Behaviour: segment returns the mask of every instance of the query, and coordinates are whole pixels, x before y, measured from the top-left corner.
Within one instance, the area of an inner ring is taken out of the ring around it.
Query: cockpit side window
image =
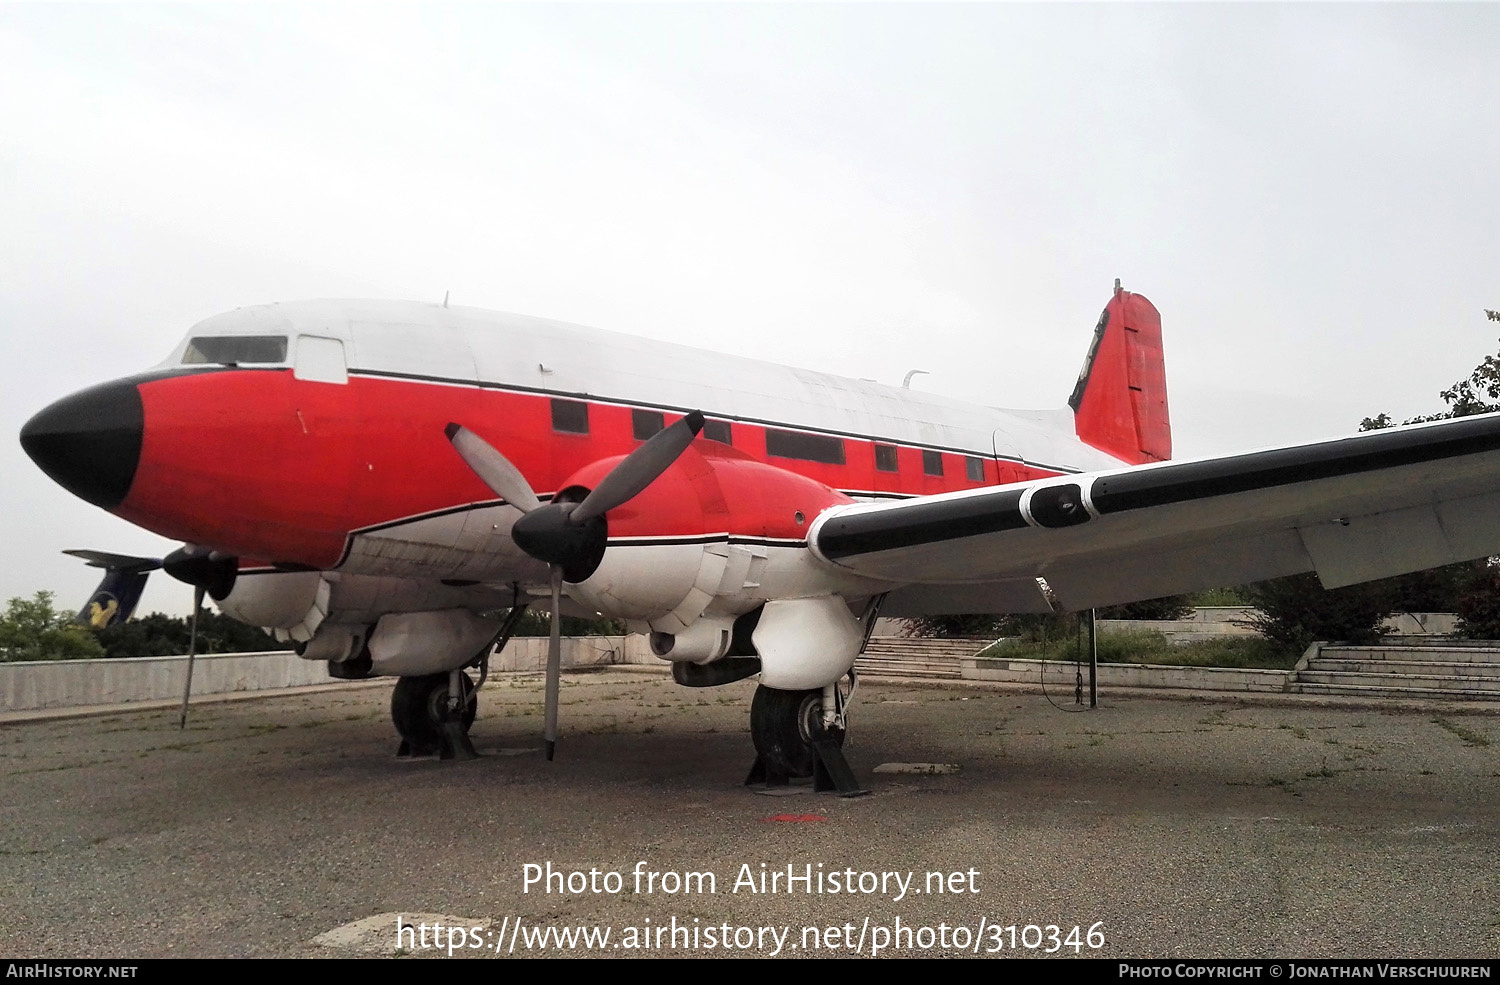
[[[295,379],[317,382],[342,384],[347,382],[347,372],[343,344],[337,339],[303,335],[299,335],[294,372]]]
[[[182,358],[182,364],[216,364],[225,365],[286,363],[289,340],[283,336],[206,336],[190,339]]]

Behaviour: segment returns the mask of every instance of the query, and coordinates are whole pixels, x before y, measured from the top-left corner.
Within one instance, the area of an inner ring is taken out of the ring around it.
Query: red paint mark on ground
[[[827,821],[827,816],[812,814],[778,814],[764,818],[764,822],[775,823],[813,823]]]

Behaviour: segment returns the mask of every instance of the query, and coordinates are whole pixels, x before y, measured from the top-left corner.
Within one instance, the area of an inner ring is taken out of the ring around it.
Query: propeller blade
[[[204,586],[194,585],[193,611],[190,632],[190,644],[188,658],[187,671],[182,703],[179,728],[185,730],[197,644],[199,612],[202,606],[205,592]]]
[[[623,460],[601,480],[570,515],[570,523],[580,525],[626,502],[641,492],[672,465],[688,447],[704,426],[704,416],[697,410],[659,432]]]
[[[545,684],[545,716],[544,733],[547,761],[552,761],[556,744],[560,678],[560,649],[562,568],[556,564],[550,567],[551,609],[548,657]]]
[[[448,423],[445,432],[454,448],[469,467],[497,496],[526,513],[536,510],[541,504],[530,485],[517,467],[486,441],[470,430],[455,423]]]

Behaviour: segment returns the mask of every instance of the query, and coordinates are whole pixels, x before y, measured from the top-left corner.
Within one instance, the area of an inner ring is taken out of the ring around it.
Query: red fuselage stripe
[[[146,429],[134,482],[117,514],[165,536],[252,557],[323,567],[337,565],[353,532],[494,501],[494,496],[463,463],[445,437],[444,427],[453,420],[477,432],[515,463],[539,492],[550,492],[593,463],[630,452],[641,443],[634,437],[631,405],[594,398],[580,401],[587,405],[588,434],[554,431],[551,394],[351,373],[347,385],[300,381],[288,370],[228,370],[156,378],[140,383]],[[843,465],[767,455],[767,423],[731,420],[733,453],[856,495],[915,496],[1021,481],[1057,473],[982,454],[983,481],[968,479],[966,453],[842,435]],[[731,534],[783,536],[796,531],[767,530],[761,516],[730,512],[710,529],[675,529],[669,517],[646,527],[624,521],[620,536],[686,536],[726,530]],[[896,445],[897,472],[876,469],[876,444]],[[943,476],[926,475],[923,451],[941,456]],[[714,443],[701,439],[695,445],[714,458]],[[773,427],[821,433],[790,423]],[[681,415],[666,412],[667,425]]]

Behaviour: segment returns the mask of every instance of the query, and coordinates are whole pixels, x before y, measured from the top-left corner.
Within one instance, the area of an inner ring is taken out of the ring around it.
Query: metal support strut
[[[819,713],[809,721],[798,715],[797,729],[810,754],[814,792],[836,791],[840,797],[855,797],[869,794],[869,790],[862,787],[842,753],[842,739],[847,733],[848,704],[858,686],[858,677],[851,663],[848,673],[850,685],[847,695],[840,688],[837,680],[821,688]],[[782,762],[773,757],[771,762],[759,752],[745,781],[746,786],[763,785],[768,788],[786,786],[791,778]],[[864,612],[865,635],[860,648],[861,653],[867,643],[884,594],[871,599]]]
[[[477,693],[487,679],[489,659],[494,652],[503,649],[513,635],[527,609],[527,604],[519,602],[519,586],[515,586],[512,606],[494,636],[464,665],[449,672],[448,691],[440,719],[437,723],[440,760],[471,760],[479,757],[464,725],[464,719],[470,705],[477,701]],[[464,667],[478,666],[480,673],[479,680],[472,688],[465,689]],[[406,758],[414,753],[410,741],[403,738],[398,749],[397,757]]]
[[[444,760],[470,760],[478,757],[463,723],[464,713],[467,702],[463,686],[464,678],[462,670],[455,667],[449,674],[448,694],[444,714],[439,726],[440,740],[440,758]]]

